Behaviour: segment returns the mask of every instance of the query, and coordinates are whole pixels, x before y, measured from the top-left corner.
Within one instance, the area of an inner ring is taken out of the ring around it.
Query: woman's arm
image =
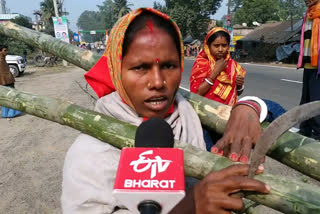
[[[260,124],[266,117],[267,111],[267,107],[265,103],[260,99],[256,97],[245,97],[242,101],[246,100],[257,103],[253,104],[248,103],[247,105],[241,104],[240,103],[235,105],[232,111],[225,130],[223,137],[212,147],[211,152],[218,154],[222,154],[227,157],[228,157],[233,161],[239,161],[247,163],[250,157],[251,150],[259,138],[261,134],[261,128]],[[254,108],[258,105],[258,109]]]
[[[210,73],[209,77],[207,77],[203,83],[201,83],[197,91],[197,94],[203,96],[209,91],[214,82],[214,81],[220,73],[221,72],[226,69],[227,64],[226,60],[222,59],[218,60],[217,60],[213,71]]]

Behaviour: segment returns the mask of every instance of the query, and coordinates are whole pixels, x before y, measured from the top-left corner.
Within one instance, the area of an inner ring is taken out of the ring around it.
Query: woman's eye
[[[164,64],[162,67],[162,69],[167,69],[165,70],[169,69],[173,69],[177,67],[176,66],[172,64]]]
[[[134,70],[139,71],[144,69],[142,66],[138,66],[134,68]]]
[[[132,69],[132,70],[139,71],[144,71],[148,69],[148,66],[146,65],[141,65],[137,66],[133,68]]]

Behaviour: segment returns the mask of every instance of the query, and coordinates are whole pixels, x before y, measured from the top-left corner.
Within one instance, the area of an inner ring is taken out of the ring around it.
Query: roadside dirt
[[[73,129],[29,115],[25,114],[9,121],[0,117],[0,207],[0,213],[61,213],[60,201],[63,162],[67,150],[75,139],[79,132]],[[71,66],[67,68],[60,67],[44,68],[28,68],[25,74],[21,77],[16,78],[16,88],[22,91],[30,93],[55,97],[71,101],[85,107],[93,108],[93,103],[91,98],[83,92],[78,83],[85,87],[85,83],[83,77],[85,71]]]
[[[75,139],[79,132],[71,128],[59,125],[30,115],[25,114],[9,121],[0,117],[0,213],[12,214],[31,213],[43,214],[50,213],[61,213],[60,201],[63,163],[66,152]],[[94,100],[80,88],[86,86],[83,76],[85,71],[76,67],[70,66],[66,68],[60,66],[51,68],[41,68],[29,67],[24,75],[16,79],[16,89],[29,93],[56,97],[71,101],[79,105],[89,108],[94,108]],[[295,179],[300,180],[306,177],[284,166],[273,160],[267,159],[266,166],[266,171],[276,174],[293,177]],[[261,206],[257,209],[262,213],[279,213]],[[89,87],[89,93],[94,94],[92,90]]]

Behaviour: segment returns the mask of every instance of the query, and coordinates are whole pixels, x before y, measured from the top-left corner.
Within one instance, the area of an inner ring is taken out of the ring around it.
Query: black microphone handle
[[[140,211],[140,214],[160,214],[162,208],[161,207],[157,202],[149,200],[141,202],[138,206],[138,210]]]

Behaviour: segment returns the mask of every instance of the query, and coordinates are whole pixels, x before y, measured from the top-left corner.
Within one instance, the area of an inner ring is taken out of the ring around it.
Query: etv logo
[[[151,155],[153,154],[153,150],[149,150],[144,152],[139,155],[139,159],[130,163],[130,166],[133,166],[133,170],[138,173],[141,173],[146,171],[150,169],[151,166],[151,179],[155,177],[157,173],[161,173],[167,170],[168,167],[172,161],[168,160],[161,160],[163,159],[159,156],[156,156],[155,159],[146,158],[145,155]],[[143,164],[144,166],[146,163],[146,166],[141,168],[138,166]]]

